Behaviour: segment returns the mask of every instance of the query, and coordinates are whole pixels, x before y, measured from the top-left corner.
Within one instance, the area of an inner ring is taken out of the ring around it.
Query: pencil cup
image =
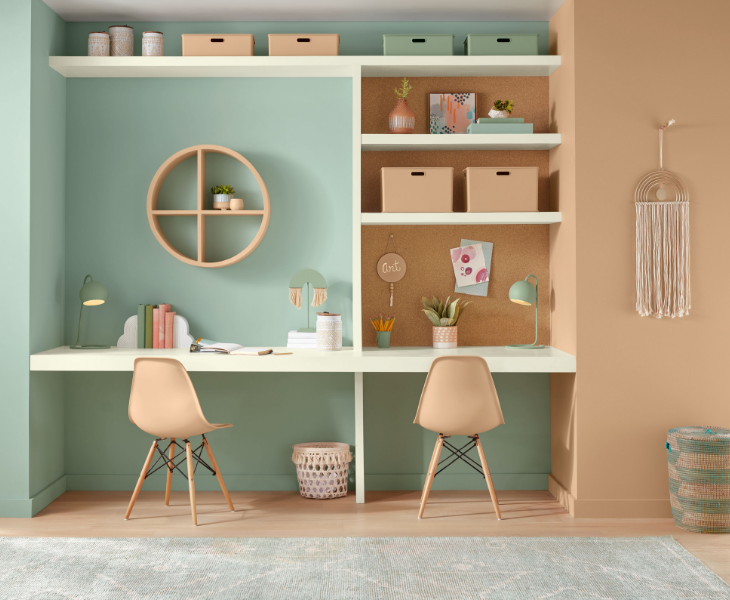
[[[377,343],[379,348],[390,348],[390,341],[391,331],[376,331],[377,339]]]

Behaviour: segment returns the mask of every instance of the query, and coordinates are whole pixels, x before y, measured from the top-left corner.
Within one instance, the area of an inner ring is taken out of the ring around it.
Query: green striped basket
[[[715,427],[698,426],[669,429],[666,445],[668,462],[670,501],[676,527],[700,533],[730,533],[730,429]]]

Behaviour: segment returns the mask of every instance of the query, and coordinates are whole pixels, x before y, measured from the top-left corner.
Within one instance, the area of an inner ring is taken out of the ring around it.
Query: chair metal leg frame
[[[446,436],[439,434],[433,454],[421,499],[418,518],[422,518],[434,478],[460,459],[479,473],[485,478],[498,520],[502,520],[497,496],[481,443],[478,435],[469,436],[469,441],[458,449],[447,440],[452,436]],[[474,448],[478,449],[481,465],[466,454]],[[451,453],[442,460],[439,460],[443,446]],[[440,468],[443,463],[447,463]]]

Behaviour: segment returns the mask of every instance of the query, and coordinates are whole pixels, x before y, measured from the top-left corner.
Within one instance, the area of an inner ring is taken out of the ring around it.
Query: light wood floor
[[[32,519],[0,519],[0,536],[85,537],[190,537],[429,536],[587,536],[598,537],[671,536],[730,584],[730,535],[697,534],[677,529],[671,519],[573,519],[548,492],[500,492],[499,497],[503,521],[497,521],[488,495],[484,492],[432,492],[423,519],[417,519],[420,492],[368,492],[366,504],[357,505],[353,494],[343,499],[320,501],[304,499],[296,492],[230,492],[237,512],[230,513],[221,492],[201,492],[197,493],[198,527],[192,526],[187,492],[172,492],[171,506],[164,506],[164,492],[146,492],[142,491],[129,521],[122,520],[130,497],[130,492],[67,492]]]

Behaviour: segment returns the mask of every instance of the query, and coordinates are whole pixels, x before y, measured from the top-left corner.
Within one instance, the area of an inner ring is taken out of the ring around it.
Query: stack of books
[[[511,118],[479,118],[477,123],[470,124],[467,128],[467,133],[472,134],[533,134],[533,123],[524,123],[524,118],[509,117]]]
[[[287,348],[312,349],[316,349],[317,346],[316,341],[317,332],[301,332],[293,330],[288,333],[288,339]]]
[[[138,304],[137,327],[137,348],[143,348],[166,349],[174,348],[174,319],[176,312],[171,310],[171,304],[148,305]]]

